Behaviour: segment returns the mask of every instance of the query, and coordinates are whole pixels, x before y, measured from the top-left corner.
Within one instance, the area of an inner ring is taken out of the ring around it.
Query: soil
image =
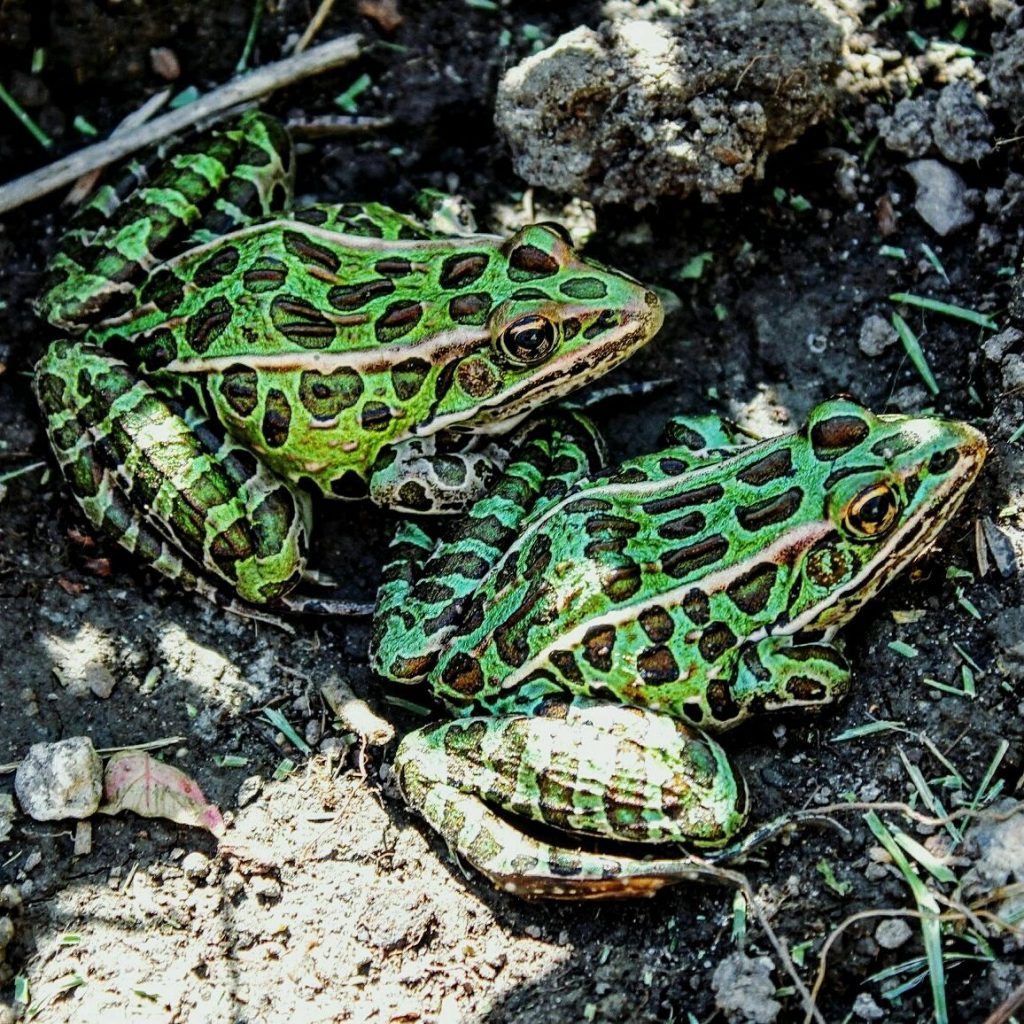
[[[93,539],[52,466],[30,386],[31,367],[53,335],[36,320],[30,304],[67,212],[53,196],[7,215],[0,225],[0,474],[42,459],[48,468],[9,478],[0,506],[0,762],[16,762],[32,743],[88,734],[99,749],[178,736],[162,755],[192,775],[231,821],[225,837],[127,814],[92,819],[91,851],[75,856],[73,825],[18,818],[0,856],[0,904],[13,925],[4,967],[0,1022],[26,1015],[14,982],[21,977],[40,1021],[248,1021],[697,1021],[723,1019],[802,1021],[802,1004],[752,909],[739,933],[733,890],[680,884],[647,901],[604,904],[523,903],[462,870],[393,792],[386,768],[394,744],[349,752],[319,690],[340,678],[401,731],[421,721],[368,671],[366,622],[296,620],[293,634],[226,614]],[[661,335],[611,380],[669,382],[642,402],[627,396],[599,413],[617,457],[655,446],[662,422],[675,412],[720,411],[764,432],[797,423],[816,401],[846,391],[878,410],[936,410],[986,429],[994,450],[973,494],[928,561],[890,587],[844,633],[855,676],[851,698],[827,717],[754,724],[726,739],[751,788],[755,822],[844,800],[920,802],[907,766],[920,770],[948,809],[971,803],[991,766],[1004,795],[1019,795],[1024,764],[1024,620],[1021,575],[1024,454],[1013,432],[1024,422],[1023,338],[902,306],[939,385],[933,398],[889,329],[893,292],[915,292],[991,314],[1006,329],[1024,314],[1019,268],[1024,226],[1021,132],[1011,118],[1018,94],[988,110],[998,146],[957,167],[972,221],[942,238],[916,214],[907,153],[878,142],[879,124],[905,94],[908,66],[918,70],[914,96],[930,110],[950,78],[965,79],[985,98],[984,70],[1001,22],[981,3],[964,11],[912,2],[862,11],[862,36],[887,54],[871,88],[842,87],[833,113],[766,162],[764,177],[709,205],[696,197],[599,209],[588,252],[664,290],[672,308]],[[501,73],[563,32],[602,21],[600,3],[443,4],[398,0],[404,23],[389,35],[349,4],[338,4],[320,38],[356,30],[381,41],[357,66],[274,95],[266,109],[299,119],[338,111],[333,100],[365,72],[373,84],[358,97],[359,113],[391,116],[392,128],[367,140],[317,142],[302,157],[299,191],[307,197],[379,200],[404,209],[424,186],[460,193],[474,204],[481,226],[499,228],[523,214],[524,188],[491,121]],[[929,982],[892,992],[922,972],[920,934],[909,889],[857,811],[834,815],[850,832],[804,827],[763,847],[742,867],[761,909],[811,985],[826,938],[856,914],[831,947],[818,1004],[823,1019],[931,1020]],[[230,78],[247,33],[251,4],[5,1],[0,7],[0,80],[56,139],[55,157],[82,145],[76,115],[103,133],[165,83],[153,68],[151,48],[170,47],[182,67],[178,84],[209,88]],[[1022,942],[982,912],[952,914],[944,935],[950,1020],[981,1023],[1024,981]],[[393,520],[364,506],[322,507],[316,563],[353,597],[370,600]],[[282,4],[260,27],[254,62],[275,60],[311,15],[304,5]],[[50,160],[7,112],[0,114],[0,163],[10,179]],[[959,878],[971,863],[943,829],[884,811],[883,816],[942,855]],[[966,55],[924,59],[916,40],[948,40],[963,20]],[[318,752],[306,759],[261,713],[278,709]],[[998,556],[982,574],[974,524],[987,519]],[[567,196],[531,194],[537,220],[560,218]],[[900,727],[840,742],[840,733],[879,719]],[[961,688],[967,665],[975,697],[940,691],[925,679]],[[33,75],[32,53],[42,48],[46,63]],[[744,978],[752,1000],[735,1006]],[[1004,55],[1001,86],[1013,93]]]

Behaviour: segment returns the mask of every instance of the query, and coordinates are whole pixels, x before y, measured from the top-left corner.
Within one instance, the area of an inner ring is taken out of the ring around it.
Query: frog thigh
[[[536,838],[509,822],[509,814],[575,834],[641,843],[684,843],[707,847],[723,845],[742,826],[746,811],[745,786],[734,774],[721,748],[702,732],[652,711],[589,701],[546,703],[542,714],[468,718],[426,727],[404,737],[394,764],[405,800],[442,834],[453,853],[477,868],[504,890],[529,895],[578,898],[648,894],[657,875],[661,884],[692,877],[683,870],[673,872],[636,858],[580,851],[572,841],[563,845]]]
[[[94,526],[128,549],[144,554],[158,570],[187,584],[195,572],[226,581],[244,601],[261,604],[274,600],[298,583],[304,563],[309,525],[309,500],[277,478],[249,452],[221,434],[200,415],[183,414],[126,365],[93,345],[77,342],[55,341],[37,365],[35,386],[53,448],[74,495]]]
[[[75,329],[96,318],[100,311],[131,299],[133,285],[138,285],[159,261],[184,248],[216,238],[288,204],[292,189],[293,161],[290,137],[279,121],[252,110],[231,125],[195,137],[168,158],[151,181],[147,166],[131,164],[120,183],[100,188],[71,223],[47,269],[37,309],[53,325]]]

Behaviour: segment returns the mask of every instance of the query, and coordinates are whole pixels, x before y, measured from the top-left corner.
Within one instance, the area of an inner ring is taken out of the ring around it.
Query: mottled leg
[[[437,450],[434,437],[412,439],[392,447],[373,470],[369,484],[370,498],[377,505],[397,511],[421,515],[458,514],[484,495],[495,482],[508,461],[508,450],[497,445],[489,445],[479,450],[447,452]]]
[[[51,324],[74,330],[93,320],[122,313],[135,301],[133,288],[148,276],[156,264],[183,249],[210,240],[285,206],[291,198],[293,163],[290,138],[279,121],[252,110],[227,127],[198,135],[161,162],[156,178],[149,179],[149,164],[132,164],[118,183],[101,187],[72,222],[49,266],[37,309]]]
[[[281,597],[299,581],[304,563],[309,525],[308,499],[292,490],[246,450],[222,434],[199,414],[181,412],[124,364],[92,345],[55,341],[36,367],[36,387],[52,446],[74,494],[92,524],[126,548],[143,556],[159,571],[188,585],[199,573],[224,581],[244,600],[262,605]]]
[[[816,710],[840,700],[848,692],[850,675],[846,659],[835,646],[827,643],[793,644],[787,637],[768,637],[741,652],[739,670],[730,688],[715,682],[706,687],[710,717],[700,724],[710,729],[731,727],[753,714],[804,709]]]
[[[629,843],[684,843],[704,848],[724,845],[742,826],[746,812],[746,788],[734,774],[721,748],[705,734],[669,717],[646,710],[591,702],[568,703],[551,701],[538,714],[464,719],[426,727],[403,738],[394,762],[406,801],[443,835],[453,853],[487,875],[499,888],[524,895],[575,898],[645,895],[664,884],[693,877],[692,864],[684,859],[646,861],[632,856],[594,852],[532,836],[507,820],[510,815],[574,834]]]
[[[602,450],[594,426],[584,417],[574,414],[539,419],[512,453],[508,465],[487,496],[474,503],[449,538],[436,542],[421,528],[405,522],[397,530],[379,590],[370,650],[371,664],[378,673],[396,682],[419,682],[428,676],[450,636],[457,630],[476,628],[482,610],[471,602],[478,585],[517,537],[523,520],[564,495],[573,482],[598,466]]]

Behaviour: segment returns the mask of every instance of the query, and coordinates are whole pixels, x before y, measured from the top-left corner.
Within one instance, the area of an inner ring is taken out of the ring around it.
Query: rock
[[[73,854],[76,858],[89,855],[92,851],[92,827],[91,822],[84,820],[80,820],[77,825],[75,830],[73,848]]]
[[[103,699],[108,698],[117,682],[109,667],[114,661],[116,656],[112,642],[109,636],[91,624],[86,623],[79,627],[71,638],[58,637],[48,633],[41,637],[40,641],[51,661],[54,674],[65,688],[77,696],[88,696],[90,693]]]
[[[887,148],[912,157],[922,157],[930,150],[933,141],[931,124],[934,114],[934,102],[931,97],[915,99],[903,99],[897,103],[891,115],[881,120],[879,124],[880,135]]]
[[[870,357],[877,357],[898,341],[898,336],[891,323],[876,313],[866,318],[862,326],[858,342],[858,346],[863,353]]]
[[[932,126],[932,133],[939,152],[948,160],[954,163],[963,163],[980,160],[991,151],[992,147],[990,140],[993,130],[991,122],[979,104],[973,89],[967,82],[959,81],[947,85],[939,94]]]
[[[752,958],[736,951],[721,961],[714,972],[711,983],[715,993],[715,1005],[725,1016],[727,1020],[736,1024],[773,1024],[781,1011],[781,1004],[773,998],[776,987],[771,978],[773,964],[770,958],[765,956]]]
[[[971,223],[975,217],[966,202],[966,188],[960,176],[950,168],[936,160],[927,159],[914,161],[908,164],[906,169],[917,185],[917,195],[915,201],[915,209],[925,222],[940,235],[944,236]]]
[[[1024,27],[1020,24],[1024,17],[1017,17],[1006,31],[992,33],[992,56],[988,71],[988,81],[994,104],[1006,109],[1015,122],[1024,121]]]
[[[1019,810],[1011,816],[1000,820],[980,820],[970,828],[965,837],[965,850],[975,861],[962,878],[963,892],[967,898],[986,897],[1005,890],[1008,894],[991,907],[1004,920],[1012,920],[1024,910],[1024,894],[1015,891],[1024,880],[1024,813]],[[1006,799],[994,805],[991,811],[1007,813],[1018,807],[1016,800]],[[1017,948],[1024,946],[1024,940],[1018,935],[1015,941]]]
[[[10,794],[4,793],[0,793],[0,842],[7,841],[13,826],[13,819],[16,811],[13,799]]]
[[[861,991],[856,998],[853,1005],[852,1010],[853,1015],[859,1019],[869,1021],[882,1020],[886,1015],[886,1011],[879,1007],[870,994]]]
[[[239,786],[237,797],[237,805],[239,808],[244,807],[253,802],[259,795],[262,790],[265,781],[258,775],[252,775],[245,778]]]
[[[192,881],[197,883],[206,879],[210,871],[210,859],[200,851],[192,851],[185,856],[180,865],[185,876]]]
[[[790,144],[829,110],[841,61],[843,30],[809,4],[788,0],[760,5],[749,0],[722,0],[652,22],[623,16],[594,28],[581,27],[559,38],[554,44],[511,69],[499,85],[495,121],[511,145],[516,172],[532,184],[581,195],[598,202],[619,202],[641,207],[664,195],[685,196],[697,190],[706,200],[739,190],[747,178],[761,176],[767,155]]]
[[[33,819],[42,821],[89,817],[97,811],[102,794],[102,762],[88,737],[73,737],[59,742],[34,744],[18,768],[15,777],[15,791],[24,812]]]
[[[880,923],[876,929],[874,935],[876,941],[880,947],[891,950],[898,948],[906,943],[914,934],[912,929],[903,918],[891,918]]]
[[[0,909],[7,910],[17,910],[22,906],[23,898],[21,893],[15,885],[11,884],[5,884],[0,891]]]

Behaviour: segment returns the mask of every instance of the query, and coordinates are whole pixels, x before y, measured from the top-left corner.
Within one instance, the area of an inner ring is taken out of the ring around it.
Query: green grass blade
[[[891,322],[899,337],[910,360],[933,396],[939,395],[939,388],[916,335],[905,321],[899,314],[894,312],[891,317]]]

